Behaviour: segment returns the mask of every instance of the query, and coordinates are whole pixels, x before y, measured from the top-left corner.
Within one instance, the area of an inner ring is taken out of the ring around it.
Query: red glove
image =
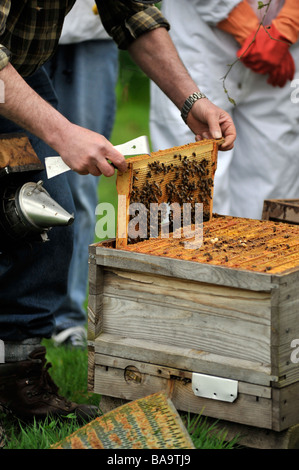
[[[279,66],[277,66],[271,73],[270,71],[269,77],[267,81],[270,85],[275,86],[284,87],[288,80],[292,80],[294,76],[295,72],[295,64],[292,55],[289,53]]]
[[[255,72],[261,74],[270,74],[268,83],[274,86],[283,86],[287,81],[293,79],[295,71],[295,67],[293,59],[289,51],[290,42],[283,36],[279,32],[273,24],[265,29],[262,25],[257,32],[252,32],[238,52],[237,55],[244,64],[245,65]]]
[[[264,28],[262,25],[257,32],[252,32],[251,34],[246,40],[241,48],[238,52],[237,55],[243,63],[257,73],[265,74],[272,71],[276,67],[281,64],[287,54],[289,54],[289,48],[290,44],[279,32],[274,25]]]

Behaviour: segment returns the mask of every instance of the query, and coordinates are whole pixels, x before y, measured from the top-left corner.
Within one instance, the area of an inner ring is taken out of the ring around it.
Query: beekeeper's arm
[[[279,30],[280,34],[285,38],[293,45],[298,39],[299,33],[299,6],[297,0],[285,0],[285,3],[283,7],[280,11],[277,17],[272,21],[272,25],[276,27],[277,30]]]
[[[172,101],[181,111],[186,99],[195,92],[199,92],[198,87],[191,77],[181,61],[168,33],[164,28],[160,28],[145,34],[144,34],[137,39],[130,45],[128,49],[133,59],[141,68],[160,88]],[[222,135],[225,139],[225,143],[221,146],[221,150],[228,150],[232,148],[236,135],[234,124],[229,114],[216,106],[206,98],[195,100],[186,118],[186,123],[195,134],[196,140],[200,140],[204,138],[220,138]]]
[[[142,6],[140,2],[132,0],[118,0],[103,2],[96,0],[97,8],[105,28],[117,43],[120,49],[127,48],[133,59],[138,65],[159,87],[181,111],[186,101],[196,92],[200,92],[197,85],[192,79],[180,59],[168,32],[169,25],[158,9],[149,2]],[[197,140],[210,137],[217,138],[224,137],[225,141],[221,148],[223,150],[229,150],[233,145],[236,135],[235,127],[229,114],[216,106],[206,98],[199,98],[191,105],[185,119],[186,123],[194,133]],[[122,21],[115,15],[110,15],[109,2],[118,13]]]

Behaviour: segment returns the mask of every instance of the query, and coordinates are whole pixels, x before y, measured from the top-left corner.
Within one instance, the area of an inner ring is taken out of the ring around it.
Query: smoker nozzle
[[[19,210],[20,215],[25,223],[30,225],[34,228],[39,229],[46,229],[55,226],[64,226],[72,224],[74,220],[74,216],[70,214],[55,201],[43,187],[43,182],[39,181],[38,183],[30,182],[24,184],[18,191],[16,199],[16,204]]]

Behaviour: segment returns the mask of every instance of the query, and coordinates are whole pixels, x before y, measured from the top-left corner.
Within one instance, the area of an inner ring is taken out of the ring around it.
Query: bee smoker
[[[26,135],[21,133],[0,135],[0,252],[4,247],[11,246],[15,242],[28,242],[39,241],[43,242],[49,240],[48,233],[53,226],[67,226],[73,222],[74,217],[61,207],[50,195],[43,186],[43,181],[35,182],[30,181],[33,174],[45,169],[36,155]]]

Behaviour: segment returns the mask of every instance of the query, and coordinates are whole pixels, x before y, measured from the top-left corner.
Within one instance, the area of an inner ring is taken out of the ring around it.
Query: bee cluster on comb
[[[117,182],[118,193],[126,196],[126,202],[127,210],[131,204],[132,210],[128,218],[128,224],[135,218],[138,211],[136,204],[141,204],[146,210],[146,217],[138,219],[138,230],[144,235],[133,238],[128,235],[126,243],[123,239],[123,246],[141,241],[150,237],[152,225],[156,220],[152,213],[153,205],[160,205],[161,210],[158,214],[158,224],[160,228],[165,218],[169,224],[169,233],[173,232],[173,225],[174,217],[179,217],[181,222],[183,217],[183,205],[188,204],[190,212],[189,219],[190,224],[195,223],[195,214],[196,204],[202,204],[203,216],[203,221],[209,220],[212,214],[212,206],[214,179],[217,163],[217,156],[219,141],[211,139],[157,152],[152,153],[150,157],[146,155],[135,157],[128,159],[128,172],[118,175]],[[164,204],[164,211],[161,209]]]
[[[135,183],[138,179],[139,170],[133,170],[133,183],[131,197],[131,202],[141,202],[147,204],[153,202],[158,203],[164,195],[163,201],[169,203],[178,202],[181,204],[189,202],[198,202],[205,203],[207,207],[212,196],[213,178],[209,177],[210,170],[208,161],[204,158],[199,162],[197,162],[196,153],[192,152],[193,159],[185,155],[178,154],[173,156],[173,162],[178,158],[179,164],[168,161],[168,164],[156,160],[152,163],[148,163],[148,171],[146,174],[147,179],[140,189]],[[207,213],[205,218],[209,218],[209,213]],[[211,164],[214,166],[215,162]]]
[[[203,242],[201,248],[194,250],[183,250],[185,239],[169,239],[149,240],[125,248],[130,251],[158,256],[163,256],[196,262],[224,266],[232,268],[274,274],[281,273],[294,268],[299,265],[299,226],[265,220],[246,219],[228,216],[222,216],[214,214],[212,219],[205,223],[203,229]]]

